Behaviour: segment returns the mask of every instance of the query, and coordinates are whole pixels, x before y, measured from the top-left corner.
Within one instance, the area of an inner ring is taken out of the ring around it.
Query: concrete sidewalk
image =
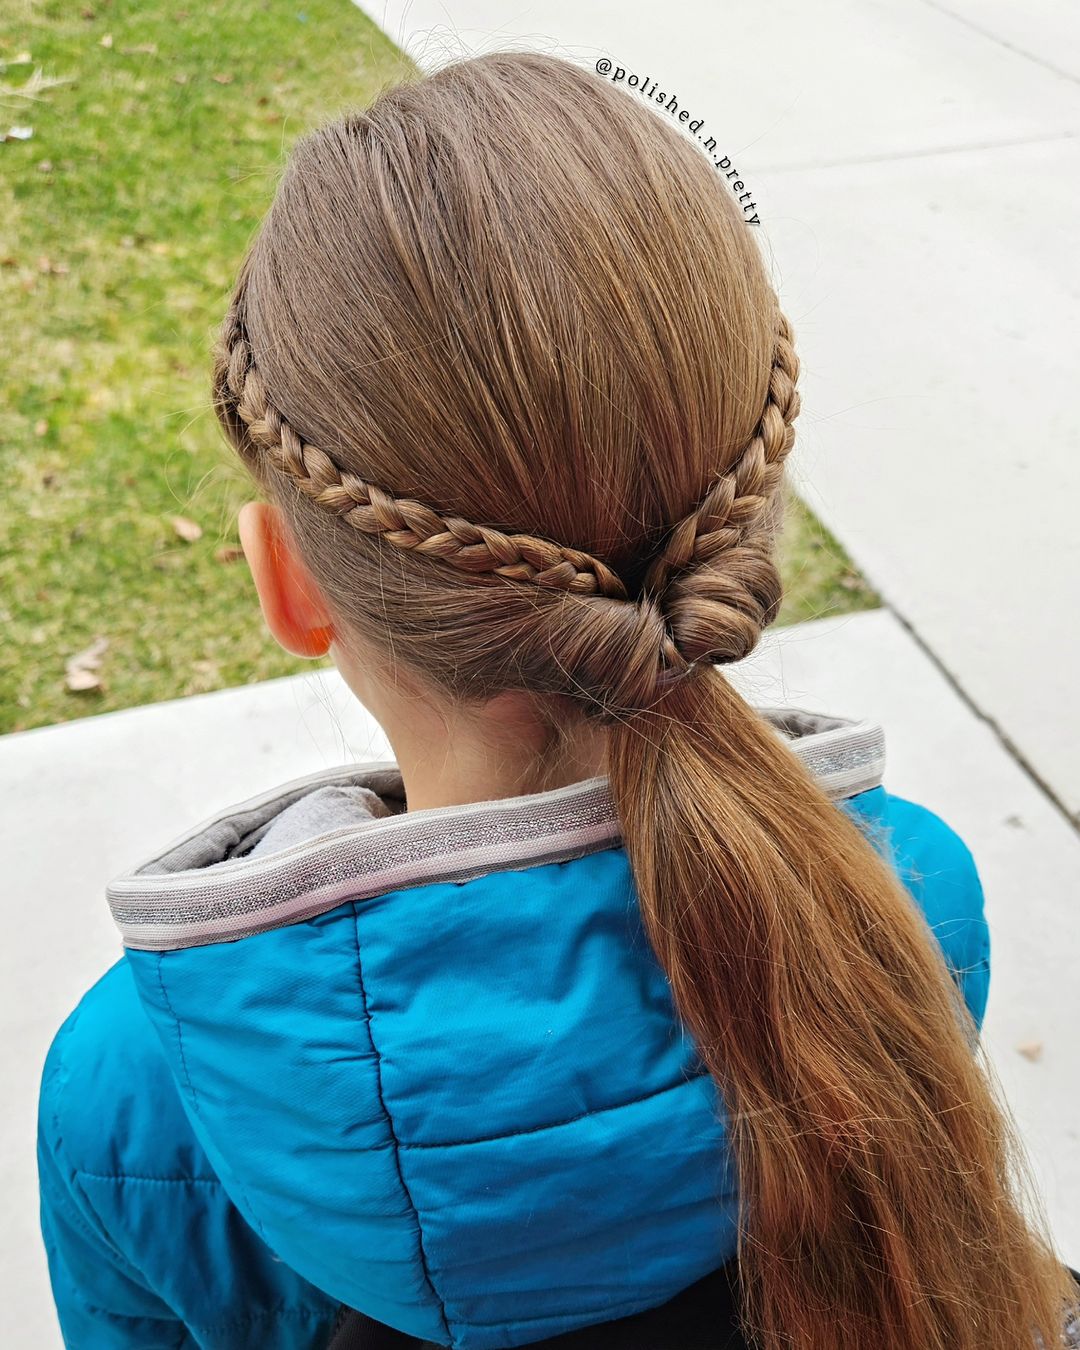
[[[0,807],[11,904],[7,940],[0,952],[0,1075],[10,1103],[0,1126],[0,1182],[8,1217],[0,1232],[0,1263],[6,1296],[0,1300],[0,1345],[41,1349],[58,1345],[38,1228],[34,1144],[36,1097],[41,1064],[54,1031],[88,985],[121,954],[103,889],[110,877],[219,809],[281,782],[332,764],[389,756],[385,740],[335,674],[320,673],[229,690],[0,738]],[[888,788],[937,809],[972,847],[986,888],[993,946],[991,989],[984,1038],[1032,1152],[1057,1238],[1069,1263],[1080,1267],[1080,1083],[1075,1072],[1080,990],[1074,971],[1080,944],[1080,844],[1072,830],[892,615],[881,610],[799,626],[772,633],[736,678],[751,702],[791,704],[882,721],[886,732]],[[1042,1041],[1042,1059],[1030,1063],[1015,1047]]]
[[[423,65],[506,45],[542,49],[592,65],[602,56],[674,94],[739,169],[758,206],[766,248],[804,361],[804,408],[793,469],[802,491],[878,589],[915,629],[1070,813],[1080,812],[1080,702],[1073,693],[1080,604],[1080,428],[1075,407],[1077,260],[1080,242],[1080,7],[1049,0],[1011,6],[1004,0],[885,0],[870,7],[851,0],[652,4],[535,0],[508,8],[499,0],[361,0],[361,7]]]
[[[1080,10],[1045,0],[1018,9],[1002,0],[884,0],[870,9],[852,0],[655,6],[539,0],[508,12],[494,0],[374,0],[364,8],[423,63],[490,47],[535,46],[593,64],[601,55],[672,90],[739,166],[758,203],[767,250],[799,340],[805,403],[792,470],[801,489],[894,608],[775,632],[737,677],[752,699],[880,719],[887,733],[887,787],[936,809],[970,844],[984,880],[993,939],[991,990],[984,1040],[1028,1144],[1063,1256],[1080,1268],[1080,1079],[1075,1038],[1080,1019],[1080,839],[1065,815],[1080,811],[1080,704],[1071,686],[1078,645],[1080,461],[1072,388],[1080,210]],[[0,1345],[58,1346],[38,1228],[33,1146],[38,1075],[51,1035],[84,990],[121,951],[102,896],[107,878],[227,804],[319,767],[387,755],[384,739],[335,676],[320,674],[241,688],[0,738],[0,816],[13,905],[0,961],[0,1075],[10,1103],[0,1125],[0,1178],[9,1216],[0,1233]],[[1044,1048],[1034,1063],[1017,1050],[1035,1041]]]

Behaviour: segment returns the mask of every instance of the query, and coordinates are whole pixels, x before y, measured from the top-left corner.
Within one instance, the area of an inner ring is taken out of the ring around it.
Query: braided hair
[[[785,460],[794,443],[794,421],[799,411],[798,368],[788,321],[781,314],[766,402],[753,437],[734,463],[716,478],[699,504],[667,532],[635,597],[611,566],[586,552],[530,534],[509,533],[492,524],[477,524],[416,500],[400,497],[339,465],[321,448],[305,440],[269,398],[234,300],[222,326],[215,354],[214,395],[222,421],[242,430],[247,456],[260,455],[273,472],[287,476],[304,496],[348,526],[387,544],[454,568],[478,581],[496,579],[580,595],[597,595],[638,607],[650,621],[644,631],[659,632],[653,688],[638,691],[639,701],[650,704],[677,678],[709,663],[733,662],[748,654],[779,610],[783,587],[770,549]],[[594,700],[603,713],[626,707],[601,696]]]

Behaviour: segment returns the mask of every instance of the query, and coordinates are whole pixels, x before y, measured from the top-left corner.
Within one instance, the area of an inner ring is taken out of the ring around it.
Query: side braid
[[[672,529],[643,580],[643,596],[656,596],[663,609],[671,639],[686,665],[683,674],[706,665],[739,661],[751,652],[780,609],[783,587],[773,548],[784,461],[794,442],[793,422],[800,408],[796,384],[798,369],[788,320],[781,314],[766,404],[753,437],[737,460],[711,487],[698,506]]]
[[[435,557],[473,575],[490,574],[577,594],[598,594],[613,599],[627,599],[625,584],[607,565],[587,553],[529,535],[509,534],[490,526],[478,525],[456,516],[444,516],[420,502],[394,496],[340,467],[317,446],[304,441],[270,400],[234,304],[222,327],[215,359],[215,394],[224,412],[237,414],[252,442],[265,450],[275,468],[291,477],[308,497],[365,533],[380,536],[395,547]]]
[[[739,546],[749,535],[755,534],[767,515],[780,484],[784,462],[794,443],[793,423],[800,410],[800,398],[796,385],[799,368],[788,319],[781,313],[766,405],[754,436],[733,466],[717,479],[696,508],[671,529],[663,548],[647,570],[644,586],[647,591],[662,592],[675,574],[705,566]]]

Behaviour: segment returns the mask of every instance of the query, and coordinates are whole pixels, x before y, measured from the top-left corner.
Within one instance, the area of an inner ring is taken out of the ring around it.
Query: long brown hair
[[[361,633],[458,700],[478,700],[511,688],[568,696],[577,715],[608,723],[610,778],[649,936],[728,1110],[741,1190],[739,1254],[748,1329],[766,1350],[1005,1350],[1058,1341],[1071,1282],[1017,1182],[1025,1162],[987,1068],[971,1050],[976,1031],[929,928],[890,864],[716,667],[749,654],[782,598],[773,551],[798,406],[796,354],[753,237],[708,159],[652,111],[570,63],[536,54],[491,53],[398,86],[297,143],[265,222],[244,261],[216,351],[214,401],[229,440],[279,505],[343,632]]]

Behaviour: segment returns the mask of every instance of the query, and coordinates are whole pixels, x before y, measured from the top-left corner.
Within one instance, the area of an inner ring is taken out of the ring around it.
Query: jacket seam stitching
[[[131,1263],[114,1241],[111,1233],[103,1223],[79,1183],[80,1172],[68,1164],[68,1184],[72,1192],[71,1196],[60,1193],[55,1186],[46,1181],[38,1182],[42,1196],[47,1196],[55,1207],[63,1212],[92,1243],[103,1245],[121,1268],[123,1273],[149,1292],[153,1293],[143,1281],[141,1272]],[[75,1202],[75,1192],[86,1202],[87,1207],[98,1221],[99,1227],[95,1228],[79,1210]],[[61,1142],[57,1139],[54,1151],[58,1161],[62,1158]]]
[[[466,1147],[530,1135],[561,1128],[595,1116],[631,1107],[677,1089],[687,1084],[709,1078],[708,1070],[685,1076],[675,1083],[665,1085],[650,1092],[625,1101],[581,1113],[575,1116],[523,1130],[510,1131],[472,1139],[429,1142],[423,1141],[413,1142],[402,1140],[396,1136],[385,1144],[370,1145],[372,1150],[395,1148],[402,1150],[434,1150]],[[221,1179],[217,1177],[162,1176],[128,1173],[102,1173],[80,1168],[75,1170],[78,1176],[89,1180],[144,1183],[151,1184],[193,1184],[223,1186]],[[380,1095],[380,1105],[386,1110]]]
[[[246,1316],[212,1323],[197,1321],[186,1324],[177,1313],[168,1318],[161,1318],[148,1314],[135,1314],[121,1313],[100,1306],[89,1300],[76,1288],[73,1292],[84,1309],[94,1315],[122,1324],[147,1322],[165,1326],[170,1322],[176,1322],[183,1328],[185,1339],[190,1335],[190,1328],[194,1327],[203,1332],[215,1332],[248,1325],[271,1316],[279,1316],[321,1320],[327,1315],[313,1308],[281,1306],[265,1308]]]
[[[163,977],[163,966],[166,953],[162,952],[157,955],[157,973],[159,986],[166,1009],[176,1028],[178,1050],[185,1082],[191,1097],[192,1108],[196,1116],[201,1116],[199,1109],[197,1096],[190,1075],[183,1047],[182,1025],[169,1000]],[[245,1190],[237,1178],[237,1192],[250,1214],[250,1221],[247,1215],[243,1215],[267,1245],[271,1245],[260,1218],[251,1205]],[[225,1187],[226,1195],[230,1194]]]
[[[511,1319],[503,1319],[492,1322],[469,1321],[470,1329],[483,1330],[512,1326],[534,1326],[546,1323],[564,1324],[568,1317],[572,1319],[595,1316],[599,1309],[579,1309],[569,1313],[547,1314],[531,1317],[523,1317],[515,1316]],[[652,1309],[659,1305],[648,1303],[643,1307],[639,1298],[605,1306],[603,1310],[603,1324],[625,1315]],[[595,1323],[590,1326],[578,1330],[595,1329]]]
[[[67,1292],[79,1305],[82,1309],[96,1317],[101,1317],[120,1324],[141,1323],[150,1323],[168,1329],[170,1324],[183,1325],[181,1319],[170,1309],[170,1317],[156,1317],[152,1314],[142,1313],[121,1313],[103,1307],[88,1299],[76,1285],[69,1284]]]
[[[392,1117],[384,1096],[382,1077],[382,1058],[374,1039],[372,1019],[363,974],[359,932],[359,913],[355,900],[352,905],[357,977],[361,997],[363,1014],[367,1025],[368,1035],[374,1056],[375,1072],[375,1087],[380,1107],[391,1136],[393,1157],[398,1180],[416,1223],[418,1251],[424,1276],[436,1301],[442,1328],[453,1346],[456,1339],[450,1330],[444,1302],[433,1280],[424,1242],[423,1226],[420,1221],[419,1212],[403,1173],[400,1154],[400,1145]]]
[[[192,1322],[191,1326],[203,1332],[217,1332],[246,1326],[269,1317],[286,1317],[307,1320],[325,1320],[330,1314],[311,1307],[282,1305],[262,1309],[246,1316],[212,1323]]]
[[[582,1112],[575,1116],[526,1129],[513,1130],[471,1139],[440,1142],[422,1142],[396,1141],[399,1149],[445,1149],[465,1147],[532,1135],[565,1127],[586,1119],[637,1105],[669,1092],[674,1091],[688,1083],[700,1081],[710,1077],[708,1070],[683,1076],[678,1082],[666,1085],[628,1100]]]
[[[198,1099],[190,1075],[184,1051],[183,1036],[181,1024],[171,1004],[164,984],[163,971],[164,953],[159,953],[157,961],[157,973],[159,988],[167,1011],[175,1027],[179,1055],[183,1071],[185,1084],[191,1097],[193,1109],[199,1114]]]
[[[222,1186],[220,1178],[191,1177],[187,1176],[154,1176],[142,1174],[118,1173],[101,1173],[83,1169],[76,1169],[76,1176],[95,1181],[130,1181],[142,1183],[195,1184]]]
[[[129,1277],[137,1283],[142,1283],[142,1275],[118,1245],[79,1182],[79,1170],[67,1153],[66,1138],[60,1117],[60,1078],[67,1082],[67,1041],[82,1013],[81,1004],[71,1016],[61,1032],[65,1039],[57,1044],[57,1062],[52,1073],[42,1086],[42,1091],[49,1095],[49,1113],[52,1126],[52,1139],[45,1138],[42,1142],[44,1147],[51,1151],[59,1165],[66,1169],[71,1195],[63,1195],[51,1187],[55,1201],[63,1207],[85,1236],[89,1237],[92,1243],[102,1243]],[[99,1224],[96,1230],[81,1209],[78,1201],[82,1202]]]

